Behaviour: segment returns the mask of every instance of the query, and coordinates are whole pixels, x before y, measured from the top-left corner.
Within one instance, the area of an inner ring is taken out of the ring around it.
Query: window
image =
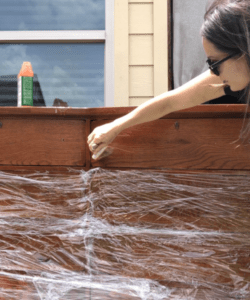
[[[16,79],[24,61],[30,61],[32,65],[34,74],[34,106],[51,106],[56,105],[76,107],[91,107],[114,106],[114,52],[113,48],[114,16],[114,0],[46,0],[42,1],[34,0],[0,0],[1,7],[0,16],[0,65],[0,106],[17,106],[17,84]]]

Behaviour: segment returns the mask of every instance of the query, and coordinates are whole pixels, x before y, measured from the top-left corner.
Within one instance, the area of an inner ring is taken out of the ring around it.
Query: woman
[[[128,114],[109,123],[95,128],[88,138],[88,144],[91,152],[93,152],[93,159],[101,159],[111,153],[105,150],[107,147],[121,131],[129,127],[158,119],[172,112],[195,106],[213,99],[218,98],[226,94],[230,94],[235,91],[244,90],[245,103],[249,104],[250,90],[250,0],[214,0],[206,12],[201,30],[202,42],[204,50],[208,59],[209,70],[198,76],[182,86],[174,90],[166,92],[144,103]]]

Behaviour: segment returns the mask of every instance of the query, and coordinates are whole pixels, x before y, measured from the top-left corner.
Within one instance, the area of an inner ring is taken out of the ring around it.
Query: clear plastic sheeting
[[[31,174],[22,175],[0,172],[0,299],[64,300],[93,299],[143,300],[188,299],[250,299],[250,176],[202,174],[170,174],[159,171],[137,170],[124,171],[96,168],[87,172],[71,170],[68,174],[54,174],[38,172]]]

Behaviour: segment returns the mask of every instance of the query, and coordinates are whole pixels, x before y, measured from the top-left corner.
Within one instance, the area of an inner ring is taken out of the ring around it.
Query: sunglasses
[[[232,54],[221,60],[217,62],[213,63],[212,62],[210,59],[207,59],[206,62],[209,66],[209,68],[215,75],[219,76],[220,75],[219,68],[218,70],[219,65],[226,61],[227,60],[239,54],[240,53],[235,53],[233,54]]]

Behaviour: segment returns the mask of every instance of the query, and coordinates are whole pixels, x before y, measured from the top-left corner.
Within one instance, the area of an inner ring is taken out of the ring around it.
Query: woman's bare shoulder
[[[175,106],[175,109],[182,109],[191,107],[196,106],[210,100],[218,98],[226,94],[224,90],[225,84],[221,81],[220,77],[213,74],[209,70],[205,72],[194,78],[180,87],[172,91],[173,101],[173,105]],[[174,103],[175,99],[178,103]]]

